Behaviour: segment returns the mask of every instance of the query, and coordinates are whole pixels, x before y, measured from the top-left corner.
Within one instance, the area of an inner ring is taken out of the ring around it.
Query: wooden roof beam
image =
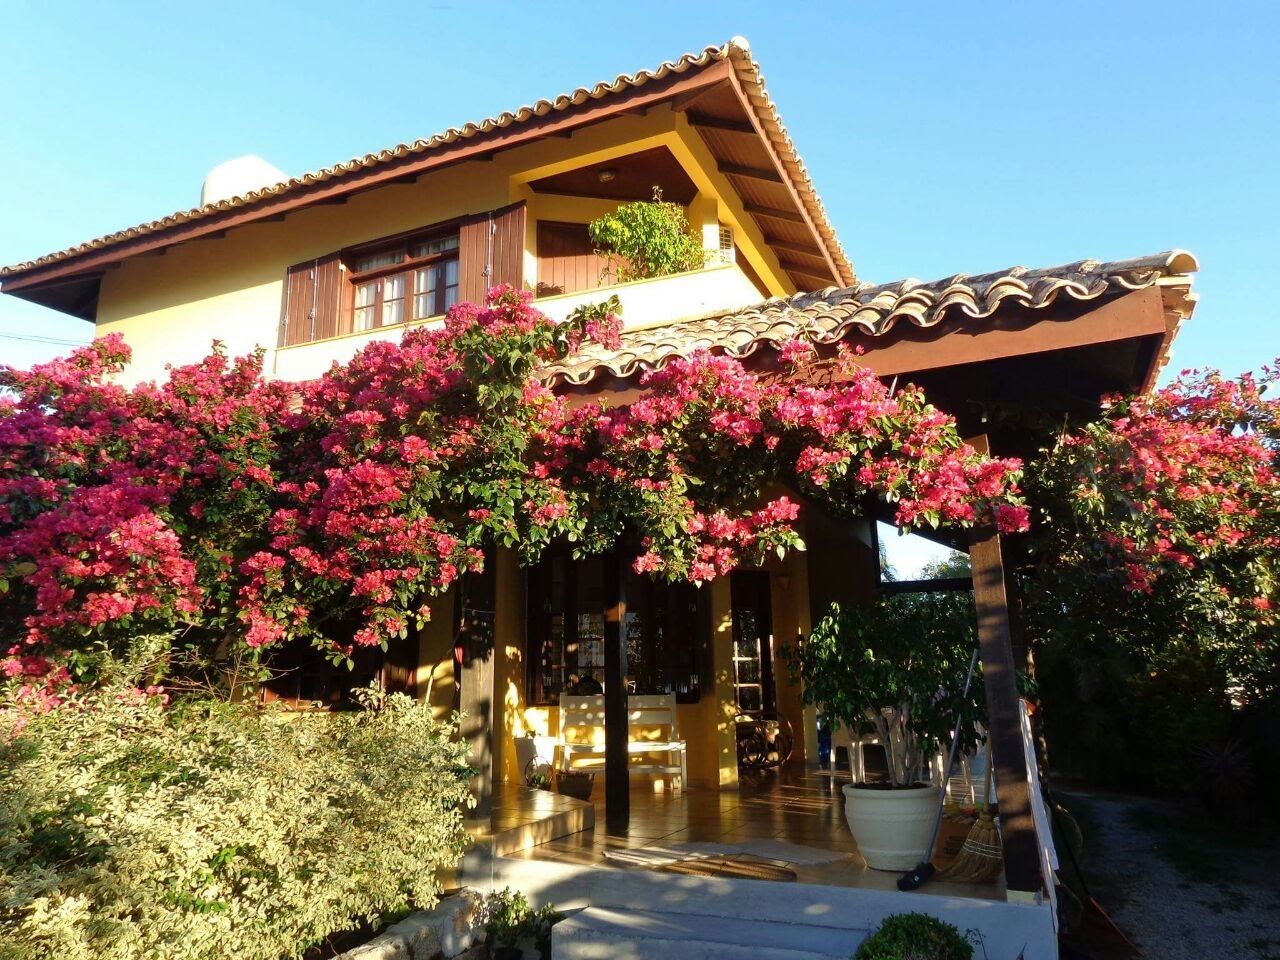
[[[784,181],[778,171],[731,163],[721,162],[716,165],[719,172],[726,175],[741,177],[780,184]]]
[[[779,265],[784,271],[811,279],[820,281],[823,286],[839,285],[839,280],[831,275],[824,275],[816,268],[780,258]]]
[[[822,258],[824,253],[816,245],[800,242],[789,241],[781,238],[770,236],[766,234],[763,238],[763,242],[774,249]]]
[[[803,224],[808,223],[802,214],[794,210],[787,210],[751,203],[744,203],[743,208],[746,213],[757,216]]]
[[[732,120],[723,118],[688,114],[689,123],[693,126],[713,130],[746,134],[756,136],[756,130],[749,122]]]

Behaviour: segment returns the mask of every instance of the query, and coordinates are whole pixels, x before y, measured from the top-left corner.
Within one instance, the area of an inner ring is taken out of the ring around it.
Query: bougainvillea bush
[[[440,893],[434,871],[454,865],[467,840],[462,824],[470,776],[452,726],[435,722],[428,707],[401,695],[371,700],[371,709],[338,715],[293,715],[287,720],[242,704],[182,697],[169,705],[130,686],[112,686],[72,695],[63,708],[34,716],[19,736],[0,742],[0,956],[10,960],[154,960],[234,957],[255,960],[294,958],[332,933],[433,904]]]
[[[634,542],[637,570],[672,579],[706,581],[767,553],[800,547],[794,490],[838,512],[861,513],[871,499],[891,500],[903,525],[993,521],[1005,530],[1025,529],[1027,517],[1017,492],[1018,463],[981,456],[959,439],[954,422],[910,388],[892,393],[847,351],[825,361],[826,387],[791,375],[813,362],[812,351],[797,342],[783,348],[781,375],[759,376],[732,359],[697,353],[644,378],[645,396],[628,406],[569,402],[538,379],[539,367],[579,349],[584,339],[614,343],[618,323],[610,305],[585,308],[560,325],[532,309],[529,294],[496,287],[485,306],[458,305],[440,329],[410,329],[399,343],[377,341],[311,383],[293,386],[263,380],[260,355],[231,360],[216,350],[201,364],[175,369],[166,383],[123,389],[113,381],[128,359],[127,346],[113,336],[31,371],[0,370],[0,563],[5,588],[0,627],[8,641],[3,667],[16,698],[54,704],[69,683],[93,682],[95,659],[143,631],[175,631],[180,647],[223,662],[238,652],[264,655],[284,642],[307,641],[339,658],[404,635],[430,615],[430,598],[482,563],[486,544],[517,548],[527,561],[559,537],[590,553]]]
[[[1280,680],[1280,459],[1280,401],[1267,394],[1277,378],[1274,369],[1233,379],[1191,370],[1151,396],[1112,400],[1097,421],[1067,433],[1032,469],[1031,494],[1037,509],[1034,563],[1025,590],[1031,629],[1039,643],[1039,669],[1047,725],[1057,760],[1113,780],[1177,787],[1192,778],[1189,748],[1223,737],[1234,708],[1275,700]]]

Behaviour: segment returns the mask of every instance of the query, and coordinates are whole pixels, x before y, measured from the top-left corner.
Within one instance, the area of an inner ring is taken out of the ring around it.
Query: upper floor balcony
[[[566,293],[555,293],[534,298],[534,306],[553,320],[562,321],[578,306],[602,301],[615,294],[622,305],[621,319],[625,327],[645,326],[722,310],[731,310],[760,301],[763,297],[760,290],[736,263],[717,260],[703,269],[655,278],[597,286]],[[315,341],[280,347],[273,354],[270,373],[277,378],[294,381],[308,380],[319,376],[335,362],[344,362],[369,343],[379,340],[399,341],[406,329],[421,326],[437,326],[443,323],[443,315],[437,314],[420,320],[353,332]]]

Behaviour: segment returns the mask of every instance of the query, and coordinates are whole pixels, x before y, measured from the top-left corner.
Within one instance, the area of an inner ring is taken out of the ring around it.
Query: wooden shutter
[[[501,283],[508,283],[516,287],[523,287],[523,260],[526,205],[522,202],[462,220],[459,229],[459,300],[483,304],[488,288]]]
[[[490,286],[505,283],[517,288],[523,287],[523,278],[526,213],[526,204],[522,202],[493,212],[493,224]]]
[[[539,221],[537,227],[538,295],[545,296],[594,289],[601,286],[601,274],[608,265],[608,258],[597,254],[591,241],[586,224]]]
[[[280,347],[336,336],[339,331],[340,302],[342,297],[343,279],[340,257],[335,253],[317,259],[303,262],[288,268],[285,281],[280,340]]]

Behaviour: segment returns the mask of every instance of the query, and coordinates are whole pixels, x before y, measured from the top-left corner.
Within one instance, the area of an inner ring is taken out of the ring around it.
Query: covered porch
[[[472,866],[478,878],[537,888],[561,875],[573,890],[602,890],[637,875],[698,885],[774,880],[862,896],[899,898],[895,873],[867,869],[845,824],[839,777],[817,771],[816,719],[781,666],[778,649],[806,633],[831,599],[866,604],[881,590],[872,509],[860,520],[837,521],[806,508],[801,528],[809,550],[758,570],[744,570],[711,584],[707,601],[712,629],[703,664],[679,705],[681,735],[690,745],[689,782],[661,788],[630,771],[628,692],[638,692],[628,667],[630,614],[638,608],[626,551],[603,558],[591,578],[591,659],[585,661],[603,692],[602,759],[589,812],[592,828],[549,832]],[[852,343],[865,348],[865,364],[886,380],[918,383],[938,406],[954,416],[968,442],[997,456],[1031,455],[1067,413],[1095,410],[1102,395],[1151,386],[1178,326],[1191,310],[1189,255],[1174,253],[1109,264],[1086,262],[1056,268],[810,294],[732,314],[625,332],[623,347],[553,372],[564,391],[623,403],[641,393],[634,374],[707,343],[718,344],[759,373],[771,373],[773,346],[801,333],[821,344]],[[1053,867],[1031,736],[1017,693],[1016,675],[1026,665],[1008,564],[1011,545],[991,527],[936,535],[969,554],[1001,833],[1002,875],[990,886],[927,884],[911,904],[945,902],[1047,908],[1052,919]],[[500,833],[506,820],[531,820],[523,805],[544,803],[523,790],[514,748],[517,735],[557,735],[556,691],[535,678],[547,633],[536,625],[535,605],[555,594],[550,581],[499,555],[494,590],[495,656],[466,659],[460,674],[460,706],[475,719],[478,813]],[[772,709],[792,722],[796,743],[790,765],[761,778],[740,775],[734,748],[734,722],[744,705],[739,667],[743,609],[752,609],[770,646],[760,658],[762,694],[772,689]],[[690,862],[713,856],[723,861],[719,873]],[[560,580],[582,586],[581,571],[566,567]],[[588,612],[565,607],[561,624],[576,622]],[[609,871],[607,882],[580,880],[584,871]]]

